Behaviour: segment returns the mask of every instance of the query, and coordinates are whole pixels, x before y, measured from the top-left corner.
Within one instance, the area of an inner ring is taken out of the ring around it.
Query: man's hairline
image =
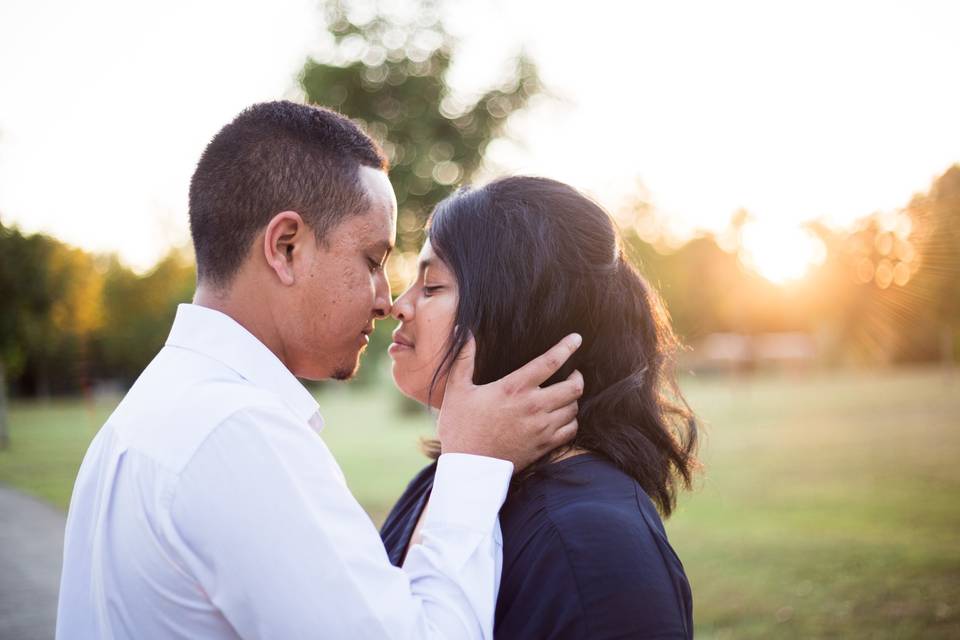
[[[314,225],[310,223],[309,216],[305,216],[303,212],[292,209],[284,210],[297,213],[305,226],[312,232],[317,244],[327,252],[331,247],[329,239],[333,232],[352,218],[368,215],[371,211],[373,205],[370,196],[370,191],[360,177],[360,169],[368,168],[388,176],[388,168],[367,164],[358,160],[354,174],[355,184],[360,195],[356,207],[342,214],[333,225],[323,230],[320,225]],[[217,279],[209,275],[201,278],[199,263],[197,267],[197,286],[204,285],[221,292],[230,288],[258,245],[262,244],[260,238],[275,217],[284,211],[280,211],[273,214],[264,225],[257,229],[246,254],[243,259],[234,271],[223,278]]]

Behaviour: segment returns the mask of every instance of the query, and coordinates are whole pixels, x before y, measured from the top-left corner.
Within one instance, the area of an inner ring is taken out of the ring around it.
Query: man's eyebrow
[[[385,258],[390,254],[394,247],[393,243],[388,241],[381,241],[372,246],[371,250],[377,254],[383,254]]]

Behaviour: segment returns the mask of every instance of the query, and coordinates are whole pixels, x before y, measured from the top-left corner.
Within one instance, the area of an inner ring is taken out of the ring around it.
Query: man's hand
[[[561,368],[583,341],[579,334],[570,334],[547,352],[505,377],[486,385],[473,385],[475,343],[472,336],[458,355],[449,373],[438,423],[438,431],[443,453],[466,453],[509,460],[518,472],[551,450],[570,441],[576,435],[578,406],[577,402],[583,391],[583,376],[576,370],[566,380],[544,388],[539,386]]]

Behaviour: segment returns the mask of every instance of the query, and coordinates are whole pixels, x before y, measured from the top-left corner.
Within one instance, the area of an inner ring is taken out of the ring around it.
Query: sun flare
[[[740,256],[743,263],[771,282],[778,284],[784,284],[801,279],[807,275],[811,268],[822,263],[826,256],[826,248],[821,240],[808,231],[800,227],[758,221],[748,224],[742,231],[740,250]]]

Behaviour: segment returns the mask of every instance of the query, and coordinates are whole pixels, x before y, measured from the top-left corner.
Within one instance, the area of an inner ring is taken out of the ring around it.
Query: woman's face
[[[401,322],[393,335],[393,341],[388,351],[393,361],[392,373],[396,386],[406,395],[426,405],[434,374],[441,364],[453,331],[458,301],[457,283],[451,270],[433,251],[428,239],[420,253],[417,279],[394,303],[392,315]],[[432,404],[437,407],[442,401],[446,380],[445,376],[438,379],[431,398]]]

